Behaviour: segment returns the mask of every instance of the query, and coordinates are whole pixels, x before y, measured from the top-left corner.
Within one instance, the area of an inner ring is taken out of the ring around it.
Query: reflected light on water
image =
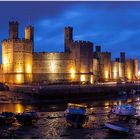
[[[130,103],[132,102],[132,99],[128,99],[127,102]]]
[[[118,105],[121,105],[122,103],[119,99]]]
[[[16,113],[20,113],[24,112],[24,109],[22,105],[20,104],[16,104],[15,107],[15,111]]]
[[[104,104],[105,108],[109,108],[109,104],[110,106],[109,101],[106,101]]]
[[[22,104],[18,103],[19,104],[1,104],[0,107],[0,112],[5,112],[5,111],[17,113],[21,113],[25,111],[31,111],[32,110],[32,106],[30,105],[26,105],[26,106]]]

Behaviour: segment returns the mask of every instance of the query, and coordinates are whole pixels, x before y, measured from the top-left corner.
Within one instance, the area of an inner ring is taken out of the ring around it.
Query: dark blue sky
[[[47,1],[39,2],[26,2],[28,1],[23,2],[19,1],[20,2],[0,2],[0,43],[4,38],[8,38],[8,22],[13,18],[19,21],[19,25],[20,37],[23,38],[24,34],[24,29],[27,24],[28,26],[28,16],[30,16],[31,23],[35,28],[35,51],[46,51],[50,52],[51,51],[62,52],[64,49],[64,39],[63,41],[64,36],[63,32],[65,26],[73,26],[74,30],[74,40],[87,40],[91,41],[96,45],[101,45],[103,51],[108,51],[112,52],[112,58],[118,57],[120,51],[125,51],[127,57],[136,58],[140,58],[140,2],[107,2],[67,2],[69,1],[61,2],[51,2]],[[0,63],[1,61],[1,55],[0,57]]]

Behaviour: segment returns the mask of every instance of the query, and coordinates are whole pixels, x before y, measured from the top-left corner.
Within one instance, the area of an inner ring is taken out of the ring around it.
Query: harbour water
[[[0,112],[7,111],[11,111],[17,113],[24,112],[22,111],[29,110],[34,110],[38,112],[40,117],[40,118],[37,123],[33,125],[23,126],[22,126],[17,123],[13,124],[10,126],[0,126],[0,138],[27,138],[31,139],[35,138],[37,139],[42,138],[46,139],[48,138],[50,139],[55,138],[60,139],[64,138],[68,139],[77,139],[75,138],[81,139],[85,138],[86,139],[92,138],[93,139],[98,139],[111,138],[115,139],[120,138],[124,138],[122,139],[128,138],[135,139],[140,138],[140,125],[137,124],[135,120],[130,120],[129,125],[132,130],[128,135],[124,135],[116,133],[111,133],[108,129],[104,127],[104,123],[116,120],[116,116],[111,116],[111,117],[108,115],[112,106],[115,105],[128,103],[135,106],[138,110],[137,112],[140,116],[140,95],[136,95],[138,96],[124,97],[120,97],[116,99],[104,100],[97,101],[75,102],[76,103],[80,103],[85,104],[93,111],[93,115],[89,115],[89,121],[81,128],[76,129],[69,126],[68,125],[65,120],[64,115],[64,110],[66,109],[67,105],[62,103],[57,104],[51,103],[36,104],[6,103],[1,103],[0,106]],[[50,116],[50,118],[47,117]]]

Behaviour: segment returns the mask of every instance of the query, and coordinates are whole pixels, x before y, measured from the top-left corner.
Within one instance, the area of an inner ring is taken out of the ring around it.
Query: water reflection
[[[16,104],[15,107],[15,111],[14,112],[18,113],[22,113],[24,110],[23,106],[20,104]]]
[[[120,136],[116,133],[117,134],[113,134],[109,133],[108,129],[104,129],[103,126],[105,122],[114,121],[115,121],[116,117],[109,117],[108,115],[113,105],[127,104],[128,103],[132,105],[135,105],[138,111],[139,116],[140,114],[140,97],[135,96],[137,97],[131,97],[127,99],[121,98],[109,100],[90,101],[82,102],[82,103],[87,105],[89,109],[94,114],[89,115],[89,120],[83,128],[79,129],[75,129],[68,126],[64,117],[64,110],[66,109],[67,105],[66,103],[58,104],[51,103],[49,104],[0,104],[0,112],[7,111],[18,113],[28,110],[28,111],[33,110],[37,111],[40,115],[40,119],[39,120],[35,126],[11,126],[11,128],[7,130],[9,131],[13,134],[13,132],[14,132],[17,137],[15,138],[38,138],[53,139],[58,138],[56,139],[70,138],[74,139],[75,138],[83,139],[83,138],[87,139],[92,138],[92,139],[117,138],[140,138],[140,132],[139,134],[140,126],[140,125],[136,125],[133,121],[130,125],[134,132],[134,135],[130,135]],[[48,116],[55,117],[52,119],[48,119]],[[4,129],[0,127],[0,132]],[[58,116],[63,116],[61,117],[56,117]]]
[[[17,103],[19,104],[0,104],[0,112],[8,112],[21,113],[25,111],[29,111],[32,110],[32,106],[30,105],[25,105],[21,104]]]
[[[9,111],[17,113],[20,113],[24,111],[28,111],[33,110],[41,112],[48,112],[63,111],[67,108],[67,104],[65,103],[55,104],[53,103],[47,104],[48,103],[44,104],[19,104],[21,103],[15,104],[10,103],[8,104],[2,104],[1,102],[0,107],[0,112]],[[91,108],[92,112],[96,112],[98,109],[98,107],[102,107],[103,111],[109,111],[112,106],[116,105],[127,104],[127,103],[132,104],[137,106],[137,109],[140,109],[140,98],[139,96],[137,97],[132,97],[125,99],[121,98],[109,100],[90,101],[82,102],[80,103],[83,104],[84,104],[88,106],[88,108]],[[78,101],[77,103],[79,103]]]

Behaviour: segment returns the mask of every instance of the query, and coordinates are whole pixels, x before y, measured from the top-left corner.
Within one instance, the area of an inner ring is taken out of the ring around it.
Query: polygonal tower
[[[25,39],[32,41],[34,41],[34,26],[33,28],[30,24],[30,26],[25,27]]]
[[[73,43],[73,28],[71,27],[65,27],[64,32],[64,40],[65,52],[70,52],[70,50],[69,46],[72,41]]]
[[[32,52],[34,52],[34,27],[30,25],[28,26],[26,26],[25,29],[25,40],[27,40],[33,43]]]
[[[10,22],[9,23],[9,38],[12,39],[18,39],[18,23],[19,22],[15,21],[16,22],[12,21]]]

